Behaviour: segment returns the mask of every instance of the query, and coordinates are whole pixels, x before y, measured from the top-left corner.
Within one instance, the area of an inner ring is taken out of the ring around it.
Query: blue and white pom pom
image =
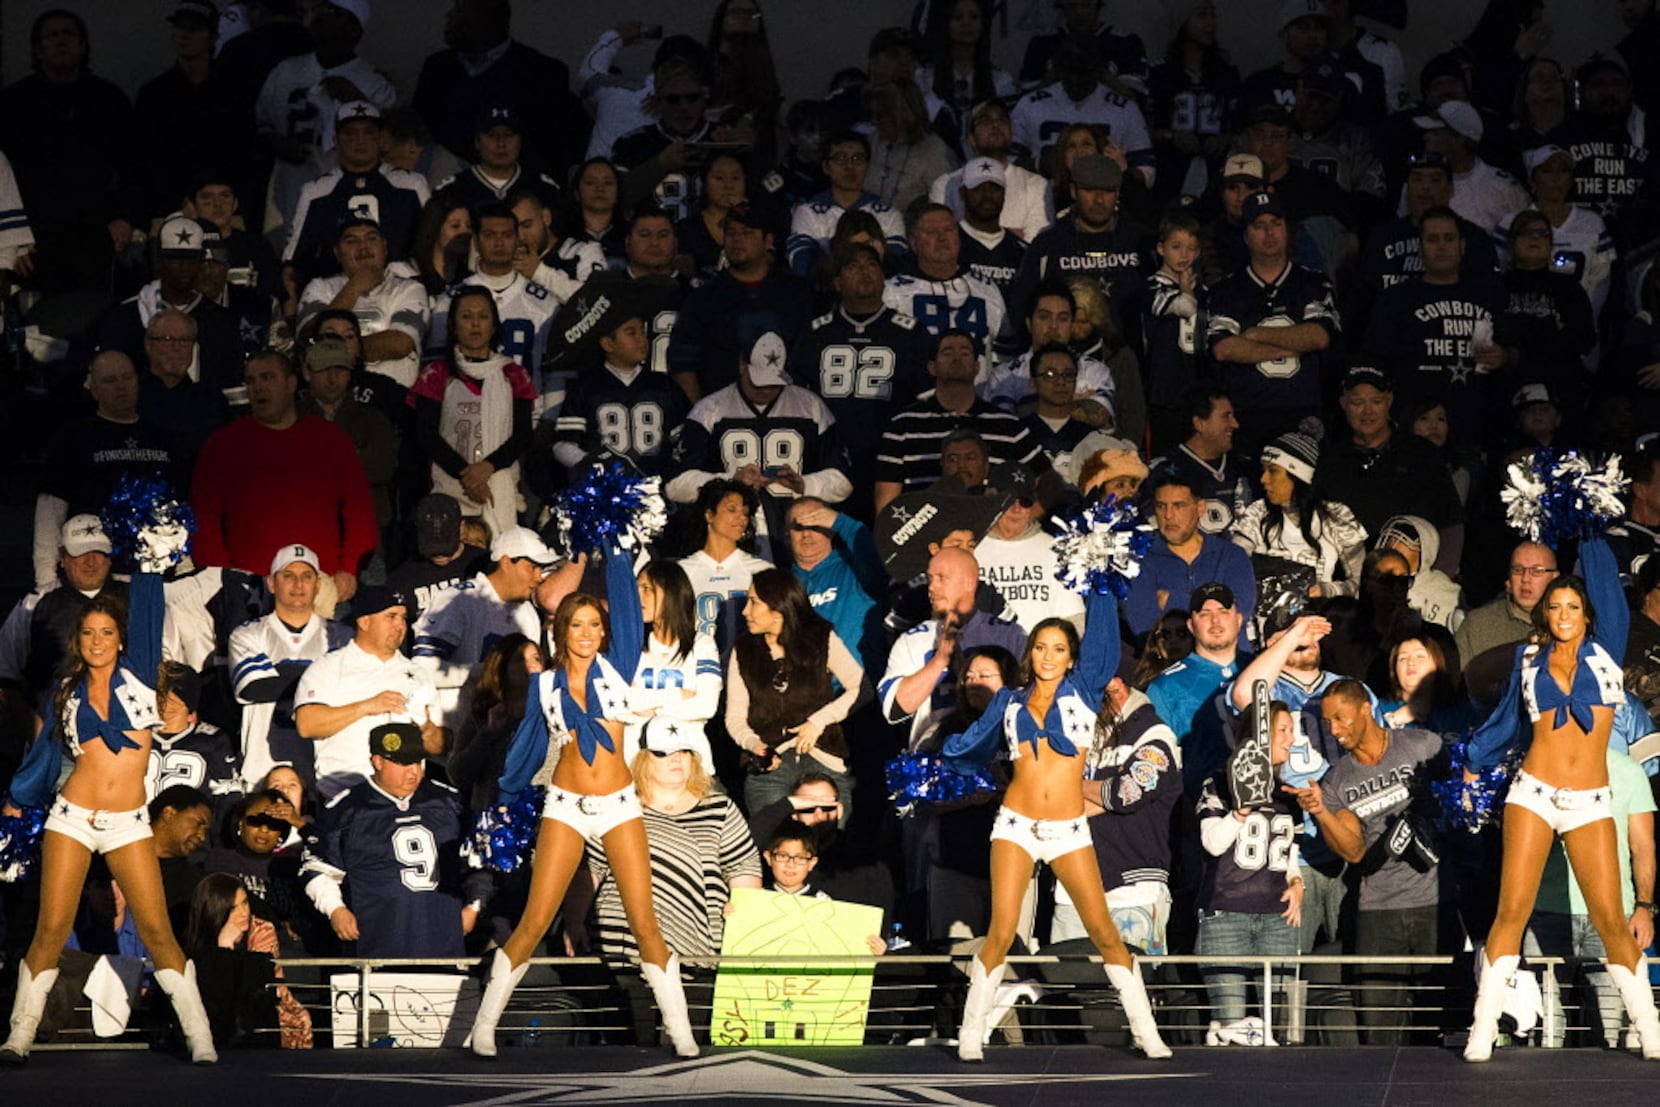
[[[1573,450],[1561,454],[1541,448],[1524,461],[1515,462],[1508,467],[1506,486],[1500,491],[1509,525],[1532,540],[1556,549],[1562,542],[1602,536],[1611,520],[1621,517],[1626,512],[1621,496],[1628,482],[1621,472],[1619,455],[1614,455],[1598,466]]]
[[[471,868],[511,873],[530,863],[533,853],[546,794],[544,788],[532,786],[519,793],[511,803],[492,807],[480,813],[475,819],[472,831],[461,847],[461,854]]]
[[[188,553],[196,519],[189,505],[177,499],[169,483],[157,476],[124,476],[101,513],[101,522],[119,563],[132,565],[138,572],[161,574],[178,565]]]
[[[632,551],[645,548],[666,527],[667,515],[658,477],[640,477],[619,463],[593,466],[581,479],[558,496],[554,509],[561,544],[570,555],[598,553],[615,546]]]
[[[0,815],[0,882],[15,883],[26,879],[39,863],[46,813],[42,808],[22,807],[19,817]]]
[[[1512,778],[1520,763],[1520,755],[1517,751],[1500,764],[1479,772],[1475,781],[1466,783],[1464,774],[1468,765],[1468,740],[1457,740],[1449,746],[1451,772],[1446,778],[1432,782],[1429,788],[1441,806],[1441,821],[1446,827],[1476,833],[1499,819]]]
[[[960,773],[948,767],[941,757],[925,754],[907,754],[885,763],[885,779],[899,816],[908,817],[918,807],[951,802],[997,791],[998,784],[986,767],[977,768],[972,774]]]
[[[1063,531],[1052,546],[1058,562],[1056,575],[1070,590],[1082,594],[1111,592],[1121,600],[1127,596],[1131,581],[1139,574],[1141,561],[1149,548],[1153,526],[1142,520],[1131,501],[1109,496],[1090,506],[1080,515],[1063,521]]]

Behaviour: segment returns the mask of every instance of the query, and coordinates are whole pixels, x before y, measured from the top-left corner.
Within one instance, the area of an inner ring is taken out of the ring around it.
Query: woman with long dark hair
[[[652,907],[650,859],[641,808],[623,743],[630,675],[638,669],[645,624],[629,556],[614,546],[605,555],[606,599],[578,591],[561,600],[552,619],[549,669],[535,677],[498,786],[503,802],[521,794],[553,751],[559,754],[549,788],[536,845],[527,905],[512,935],[495,953],[471,1040],[472,1051],[483,1058],[496,1056],[495,1029],[507,1002],[552,923],[591,837],[601,842],[641,957],[641,972],[652,989],[677,1054],[686,1058],[697,1054],[676,956],[665,942]]]
[[[193,962],[203,966],[203,1000],[217,1044],[277,1047],[280,1022],[278,974],[273,957],[277,935],[269,922],[255,917],[245,886],[230,874],[216,873],[203,877],[193,893],[183,945]]]
[[[940,101],[951,106],[961,126],[959,145],[969,132],[973,105],[991,99],[1012,99],[1020,90],[1012,74],[992,64],[989,5],[981,0],[936,0],[931,6],[923,38],[924,65],[917,71],[918,86],[931,90]]]
[[[452,783],[468,798],[468,810],[483,811],[496,802],[496,783],[504,767],[508,746],[523,716],[531,682],[546,668],[539,646],[524,635],[515,633],[500,638],[486,651],[473,684],[468,716],[463,722],[446,766]]]
[[[681,253],[690,257],[696,273],[711,277],[726,265],[723,251],[725,216],[731,208],[746,200],[748,191],[746,170],[741,159],[732,153],[716,153],[702,169],[699,198],[693,209],[676,227],[676,237]]]
[[[501,323],[494,298],[487,288],[469,285],[460,287],[450,299],[448,318],[449,338],[444,358],[427,363],[409,392],[408,401],[415,412],[417,444],[432,466],[433,491],[453,496],[462,504],[464,513],[481,516],[495,536],[517,524],[518,462],[531,446],[533,405],[537,395],[528,370],[501,352]]]
[[[1312,487],[1319,456],[1319,442],[1305,433],[1293,432],[1277,437],[1263,449],[1261,482],[1265,495],[1238,514],[1232,540],[1250,556],[1274,558],[1306,567],[1313,579],[1306,592],[1313,597],[1353,596],[1359,588],[1366,554],[1366,531],[1346,505],[1322,498]]]
[[[718,125],[733,128],[732,135],[749,135],[755,164],[770,166],[777,160],[779,112],[783,97],[759,0],[720,0],[712,15],[706,46],[715,71],[710,105],[718,115]]]
[[[607,157],[593,157],[581,164],[572,176],[571,182],[574,201],[569,236],[581,242],[591,242],[599,245],[612,268],[622,267],[626,262],[627,220],[623,217],[621,177],[614,163]]]
[[[633,717],[624,735],[630,758],[640,748],[642,728],[653,718],[674,720],[699,734],[718,709],[722,685],[719,653],[712,635],[699,632],[696,598],[687,574],[676,562],[654,559],[637,575],[637,588],[645,631],[643,648],[630,685],[629,707]],[[713,773],[714,766],[704,759],[702,769]]]
[[[1134,1042],[1151,1058],[1171,1055],[1160,1038],[1145,987],[1112,921],[1085,813],[1085,768],[1097,740],[1097,715],[1119,660],[1118,605],[1111,593],[1091,592],[1086,601],[1086,633],[1081,643],[1069,620],[1048,618],[1033,627],[1021,661],[1020,686],[1001,689],[975,724],[945,744],[946,762],[961,769],[988,763],[1001,737],[1013,763],[1013,776],[996,819],[991,845],[991,919],[981,949],[970,965],[970,986],[958,1039],[958,1057],[971,1062],[982,1059],[987,1020],[1019,920],[1035,861],[1047,863],[1066,890],[1125,1008]]]
[[[751,579],[743,614],[749,632],[736,641],[728,667],[725,727],[746,754],[745,806],[756,812],[789,795],[804,772],[824,773],[834,781],[839,795],[851,798],[854,783],[847,763],[851,751],[841,725],[859,699],[865,681],[862,667],[828,622],[815,612],[799,579],[785,570],[767,569]],[[843,822],[851,804],[843,799]]]
[[[121,889],[155,967],[157,983],[173,1002],[195,1064],[217,1061],[208,1020],[197,987],[195,966],[185,958],[170,924],[158,860],[152,844],[144,784],[154,732],[160,722],[153,685],[159,665],[164,601],[160,576],[140,572],[131,585],[132,619],[121,600],[104,594],[89,600],[76,623],[65,673],[51,701],[50,716],[11,783],[4,813],[19,816],[19,805],[49,809],[42,840],[40,906],[34,937],[21,963],[7,1041],[0,1048],[0,1064],[20,1065],[27,1059],[73,923],[93,854],[100,853]],[[68,779],[54,795],[65,748],[76,763]]]
[[[1175,195],[1208,178],[1208,172],[1190,177],[1189,173],[1217,162],[1226,151],[1226,144],[1233,131],[1241,76],[1218,41],[1218,9],[1211,0],[1196,2],[1172,39],[1164,60],[1153,68],[1148,80],[1149,126],[1158,162],[1156,178],[1161,194]]]
[[[457,284],[466,274],[474,227],[471,210],[466,204],[435,198],[422,209],[413,241],[413,259],[418,271],[419,279],[429,294],[436,296]]]
[[[1634,939],[1624,911],[1606,756],[1616,710],[1625,700],[1621,663],[1630,624],[1615,560],[1603,538],[1583,540],[1578,551],[1585,578],[1562,575],[1553,580],[1532,612],[1533,633],[1519,649],[1506,687],[1493,712],[1469,740],[1466,782],[1503,761],[1518,747],[1526,749],[1519,769],[1510,782],[1502,820],[1503,846],[1497,913],[1479,955],[1480,979],[1465,1060],[1479,1063],[1490,1059],[1508,981],[1517,967],[1523,934],[1534,908],[1546,858],[1559,835],[1593,924],[1604,944],[1607,965],[1640,1038],[1644,1058],[1660,1061],[1660,1029],[1646,959]],[[1638,908],[1654,912],[1653,903],[1639,903]]]
[[[744,593],[754,575],[773,566],[753,552],[755,520],[760,502],[755,490],[738,480],[719,478],[708,481],[700,488],[691,516],[690,548],[695,551],[677,562],[690,582],[695,600],[698,633],[712,636],[724,658],[739,634],[738,616]]]

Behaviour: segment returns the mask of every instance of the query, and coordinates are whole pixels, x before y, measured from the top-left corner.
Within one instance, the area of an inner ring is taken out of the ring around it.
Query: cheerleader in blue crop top
[[[944,752],[947,762],[961,769],[990,762],[1002,737],[1013,763],[1013,777],[996,820],[991,843],[992,914],[984,944],[970,967],[970,987],[958,1040],[959,1058],[980,1061],[988,1032],[987,1019],[1013,938],[1034,862],[1047,861],[1073,901],[1123,1001],[1136,1044],[1150,1057],[1169,1057],[1169,1050],[1160,1039],[1141,979],[1111,919],[1085,813],[1083,784],[1086,756],[1095,739],[1097,715],[1119,659],[1118,605],[1112,594],[1091,594],[1086,601],[1086,631],[1081,644],[1071,622],[1058,618],[1043,619],[1031,632],[1021,663],[1022,687],[1002,689],[971,728],[948,739]]]
[[[157,981],[173,1001],[196,1063],[216,1061],[211,1029],[196,986],[194,966],[187,961],[171,929],[145,803],[145,782],[153,729],[160,724],[153,685],[159,662],[164,601],[160,577],[139,573],[130,587],[131,619],[119,600],[103,596],[92,599],[78,621],[70,650],[70,670],[58,686],[42,730],[13,779],[6,811],[15,815],[18,805],[49,809],[42,841],[40,909],[36,930],[23,962],[7,1040],[0,1050],[0,1063],[16,1065],[26,1061],[70,931],[92,855],[102,853],[129,906],[141,939],[155,964]],[[76,762],[61,790],[56,789],[65,748]]]
[[[1520,647],[1507,687],[1490,717],[1471,738],[1468,757],[1471,770],[1482,771],[1502,762],[1511,749],[1526,749],[1521,768],[1510,785],[1504,811],[1501,879],[1497,914],[1487,936],[1476,1005],[1465,1058],[1476,1062],[1489,1060],[1509,977],[1515,972],[1522,936],[1533,909],[1545,861],[1555,837],[1560,835],[1595,926],[1604,943],[1608,966],[1639,1032],[1645,1058],[1660,1059],[1660,1031],[1646,966],[1624,915],[1605,755],[1617,707],[1625,698],[1621,666],[1629,620],[1613,555],[1603,539],[1590,539],[1579,547],[1584,579],[1559,575],[1547,588],[1532,614],[1534,629],[1530,642]]]
[[[638,590],[628,555],[614,548],[604,558],[609,614],[602,599],[582,592],[566,596],[555,610],[549,634],[552,652],[549,668],[532,681],[523,719],[510,744],[498,790],[504,804],[528,786],[552,747],[560,751],[537,840],[527,905],[513,934],[495,955],[470,1042],[474,1054],[496,1056],[495,1027],[536,946],[548,932],[591,836],[602,842],[640,953],[642,973],[652,988],[677,1054],[697,1056],[676,956],[667,948],[652,908],[649,848],[623,740],[628,688],[643,647],[644,624]]]

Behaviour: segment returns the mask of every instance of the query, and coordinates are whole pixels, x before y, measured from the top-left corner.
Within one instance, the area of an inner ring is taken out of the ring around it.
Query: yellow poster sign
[[[871,995],[874,964],[866,938],[880,931],[881,909],[864,905],[750,889],[736,889],[732,894],[733,912],[727,919],[721,953],[727,957],[850,957],[862,960],[833,963],[807,961],[744,965],[722,964],[716,976],[710,1039],[715,1046],[841,1046],[862,1044]]]

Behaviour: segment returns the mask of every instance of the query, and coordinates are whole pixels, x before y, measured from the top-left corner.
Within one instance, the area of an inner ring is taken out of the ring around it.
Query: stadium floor
[[[1171,1062],[1148,1062],[1119,1049],[1029,1047],[989,1049],[984,1065],[961,1065],[946,1050],[893,1047],[784,1051],[713,1050],[693,1061],[678,1061],[663,1051],[616,1047],[504,1050],[498,1062],[479,1062],[459,1050],[395,1051],[231,1052],[214,1068],[192,1068],[178,1059],[133,1051],[41,1051],[22,1070],[0,1073],[0,1101],[16,1105],[153,1104],[230,1107],[276,1104],[322,1107],[542,1104],[667,1104],[705,1101],[721,1104],[930,1104],[1038,1107],[1089,1106],[1140,1096],[1160,1105],[1362,1107],[1415,1104],[1585,1103],[1599,1106],[1655,1103],[1660,1066],[1596,1050],[1503,1050],[1488,1066],[1467,1066],[1455,1052],[1442,1049],[1178,1049]]]

